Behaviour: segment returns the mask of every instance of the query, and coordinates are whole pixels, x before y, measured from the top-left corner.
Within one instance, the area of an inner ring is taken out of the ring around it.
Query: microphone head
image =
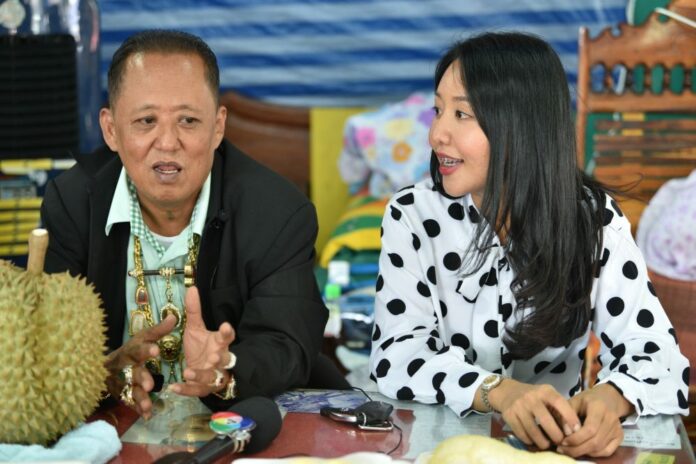
[[[244,449],[244,453],[255,453],[261,451],[267,447],[279,433],[282,425],[282,419],[279,408],[273,400],[263,397],[252,397],[239,401],[227,410],[233,412],[247,418],[251,419],[255,422],[256,426],[251,432],[251,439]]]

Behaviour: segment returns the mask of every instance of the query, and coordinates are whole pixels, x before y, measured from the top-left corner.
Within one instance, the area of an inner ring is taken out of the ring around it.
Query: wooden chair
[[[614,186],[638,185],[630,192],[638,199],[624,201],[622,207],[635,229],[645,204],[665,181],[674,177],[686,177],[696,166],[696,29],[672,19],[663,22],[658,14],[654,13],[645,24],[636,27],[625,24],[619,25],[620,33],[615,36],[608,27],[595,38],[590,40],[587,28],[580,29],[577,98],[577,137],[579,166],[585,166],[586,142],[591,142],[595,178]],[[681,0],[674,3],[669,9],[688,18],[696,19],[696,0]],[[668,118],[654,119],[653,114],[668,114]],[[603,119],[594,113],[604,113]],[[588,131],[594,135],[587,140]]]
[[[230,90],[221,95],[220,103],[226,107],[228,113],[225,131],[225,137],[248,155],[290,180],[305,194],[309,194],[309,179],[310,175],[309,158],[309,108],[280,105],[250,99]]]

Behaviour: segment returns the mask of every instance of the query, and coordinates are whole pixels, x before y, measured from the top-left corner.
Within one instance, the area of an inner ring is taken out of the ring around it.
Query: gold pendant
[[[131,337],[140,331],[146,328],[151,326],[149,319],[149,309],[135,309],[131,311],[129,326],[129,334]]]
[[[181,313],[178,307],[176,307],[173,303],[169,302],[160,309],[160,321],[162,321],[170,314],[174,315],[176,319],[176,323],[174,329],[180,328],[181,318]]]
[[[162,359],[166,361],[171,363],[177,361],[179,357],[181,350],[182,343],[180,338],[177,336],[172,334],[168,334],[163,337],[159,340],[158,344],[160,348],[160,355]]]
[[[184,283],[186,288],[188,288],[195,285],[195,274],[196,274],[194,265],[189,264],[185,264],[184,269]]]

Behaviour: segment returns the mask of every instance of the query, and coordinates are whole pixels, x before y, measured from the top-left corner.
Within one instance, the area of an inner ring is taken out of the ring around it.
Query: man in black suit
[[[219,105],[219,78],[216,57],[200,38],[175,31],[147,31],[128,38],[115,53],[109,72],[109,108],[102,109],[99,120],[108,149],[100,150],[48,184],[42,207],[42,220],[50,235],[45,270],[85,276],[102,296],[107,323],[109,392],[147,417],[152,413],[149,393],[154,385],[153,373],[163,375],[170,391],[200,398],[213,409],[224,408],[236,399],[257,395],[272,395],[307,382],[319,352],[327,314],[312,273],[317,225],[314,206],[286,180],[256,163],[223,139],[227,109]]]

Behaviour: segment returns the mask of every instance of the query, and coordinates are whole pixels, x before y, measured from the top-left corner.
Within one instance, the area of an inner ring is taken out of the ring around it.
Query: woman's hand
[[[203,397],[215,392],[219,392],[229,381],[229,374],[224,367],[230,360],[229,346],[235,338],[235,332],[231,325],[225,321],[217,331],[210,331],[206,328],[202,318],[199,294],[196,287],[190,287],[187,292],[185,299],[187,320],[183,340],[186,368],[183,373],[185,383],[171,384],[170,390],[180,395]]]
[[[510,427],[515,435],[527,445],[534,445],[540,449],[546,449],[550,447],[552,442],[558,444],[574,431],[580,429],[580,421],[576,412],[565,398],[550,385],[534,385],[522,383],[512,379],[507,378],[502,381],[500,385],[489,393],[489,400],[493,408],[501,413],[504,420]]]
[[[583,425],[579,430],[563,440],[557,451],[572,457],[586,455],[594,457],[600,457],[611,456],[623,440],[623,430],[619,418],[632,414],[634,410],[633,405],[626,400],[612,385],[605,383],[584,391],[570,399],[570,404],[580,417],[584,417]]]
[[[152,403],[148,394],[154,388],[154,381],[149,371],[145,366],[146,361],[159,355],[158,340],[172,331],[176,324],[176,317],[170,315],[158,325],[139,331],[122,346],[108,355],[105,365],[109,373],[106,382],[109,393],[115,398],[119,399],[127,386],[127,379],[124,369],[129,370],[132,378],[130,384],[130,394],[126,396],[126,404],[134,409],[142,416],[147,419],[151,416]],[[131,397],[134,402],[129,405]]]

